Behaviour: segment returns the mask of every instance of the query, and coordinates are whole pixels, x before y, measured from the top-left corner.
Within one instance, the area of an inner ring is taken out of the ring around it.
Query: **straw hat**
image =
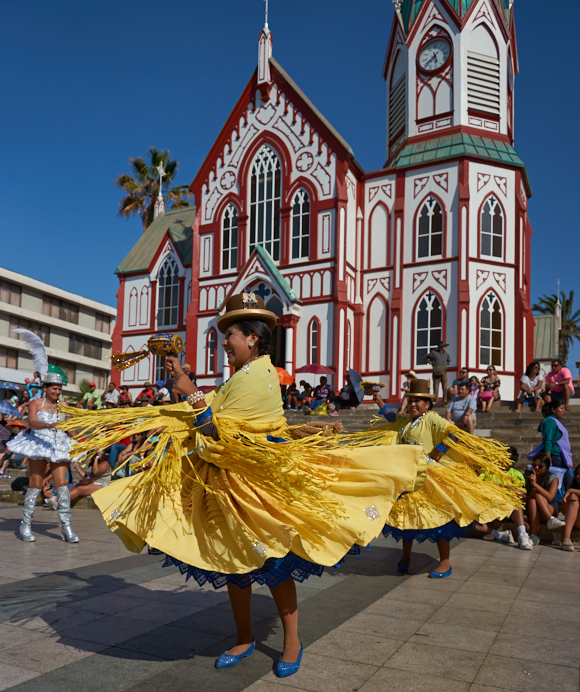
[[[426,398],[433,399],[436,397],[430,393],[430,382],[427,380],[419,379],[415,379],[410,382],[409,391],[406,396],[410,399],[417,398]]]
[[[226,303],[226,313],[217,319],[217,327],[223,334],[227,330],[228,326],[234,322],[244,320],[258,320],[266,322],[271,330],[276,326],[277,320],[276,314],[265,309],[265,305],[262,297],[254,293],[244,292],[230,297]]]

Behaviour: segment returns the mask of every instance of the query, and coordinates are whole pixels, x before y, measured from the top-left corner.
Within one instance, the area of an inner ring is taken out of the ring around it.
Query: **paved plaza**
[[[0,689],[21,692],[61,692],[69,688],[85,692],[150,691],[281,692],[283,687],[314,692],[497,692],[501,690],[579,692],[580,643],[580,552],[566,553],[547,545],[529,552],[487,541],[468,539],[456,544],[452,552],[453,577],[431,581],[426,575],[435,564],[436,547],[430,544],[417,547],[410,576],[396,574],[400,552],[391,540],[379,540],[359,557],[351,556],[341,570],[328,569],[322,578],[312,578],[297,588],[301,602],[300,631],[306,652],[299,673],[282,681],[271,672],[281,650],[282,637],[273,602],[267,589],[257,589],[253,600],[257,652],[233,669],[218,671],[213,667],[216,656],[233,644],[235,629],[226,593],[187,583],[175,568],[163,568],[159,557],[129,554],[105,526],[98,511],[74,510],[72,523],[82,542],[76,545],[61,543],[57,513],[38,507],[34,524],[37,543],[25,545],[14,537],[22,509],[13,505],[0,508]]]

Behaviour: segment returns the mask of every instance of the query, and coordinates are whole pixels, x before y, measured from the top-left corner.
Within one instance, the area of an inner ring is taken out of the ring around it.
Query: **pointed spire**
[[[271,75],[270,62],[273,52],[273,44],[272,35],[269,29],[268,21],[269,9],[269,0],[265,0],[266,4],[265,17],[265,24],[259,39],[259,44],[258,83],[263,99],[268,99],[270,89],[272,82]]]
[[[154,210],[154,220],[161,214],[165,212],[165,206],[162,191],[163,178],[166,174],[162,163],[157,168],[159,176],[159,190],[157,199],[155,203]]]

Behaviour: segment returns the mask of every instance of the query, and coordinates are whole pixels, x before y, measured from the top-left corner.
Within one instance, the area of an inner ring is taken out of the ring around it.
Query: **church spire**
[[[268,21],[269,7],[269,0],[265,0],[266,4],[265,13],[265,24],[259,39],[258,85],[262,94],[262,99],[267,99],[272,83],[270,65],[270,60],[272,53],[273,42],[271,33],[269,29]]]

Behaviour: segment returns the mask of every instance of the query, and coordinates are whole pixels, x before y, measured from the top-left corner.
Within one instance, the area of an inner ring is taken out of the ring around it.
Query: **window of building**
[[[21,307],[21,295],[22,291],[21,286],[5,280],[0,280],[0,301],[17,307]]]
[[[309,329],[309,348],[310,364],[318,364],[319,362],[320,349],[319,348],[319,325],[317,321],[313,319],[310,324]]]
[[[102,342],[83,336],[71,333],[69,336],[69,352],[89,358],[100,360],[102,359]]]
[[[97,391],[98,390],[102,393],[107,386],[110,381],[111,377],[111,372],[95,369],[93,369],[93,380],[95,383]]]
[[[207,374],[215,372],[216,360],[216,345],[217,339],[215,330],[211,329],[208,334],[207,338],[206,349],[206,370]]]
[[[292,259],[309,258],[309,252],[310,216],[310,200],[307,191],[301,188],[294,197],[292,215],[292,250],[291,255]]]
[[[496,367],[502,367],[503,323],[503,315],[500,302],[491,291],[482,301],[480,315],[480,365],[485,366],[492,365]]]
[[[177,263],[170,255],[163,264],[159,272],[158,281],[158,300],[157,323],[158,327],[176,327],[178,323],[179,289],[179,280]]]
[[[222,270],[236,269],[238,262],[238,211],[234,204],[229,204],[226,208],[223,216],[222,231]]]
[[[441,205],[434,197],[430,197],[423,205],[419,213],[418,220],[418,229],[417,254],[418,258],[436,257],[442,256],[443,240],[443,215]]]
[[[169,376],[165,368],[165,357],[161,356],[155,356],[155,382],[160,381],[160,380],[165,382],[166,378]]]
[[[49,358],[48,360],[49,364],[53,365],[60,368],[64,372],[69,384],[76,384],[76,365],[68,361],[57,359]],[[96,378],[92,380],[97,384],[97,388],[99,388]]]
[[[12,369],[17,369],[18,354],[16,350],[0,347],[0,367]]]
[[[11,338],[16,338],[20,340],[24,339],[23,335],[17,333],[13,333],[13,329],[26,329],[31,331],[38,335],[42,339],[45,346],[49,348],[50,342],[50,330],[49,326],[12,316],[10,316],[9,325],[9,334]]]
[[[79,320],[79,306],[63,300],[46,295],[43,295],[43,301],[42,314],[74,324],[78,324]]]
[[[281,178],[280,163],[276,152],[269,146],[263,145],[259,151],[252,165],[250,187],[250,225],[249,234],[250,254],[258,245],[266,249],[275,262],[280,260],[280,217],[279,213],[281,189]]]
[[[420,300],[416,313],[416,356],[415,361],[417,366],[424,365],[423,359],[431,350],[435,349],[440,341],[442,341],[442,307],[440,302],[435,294],[430,291]]]
[[[479,24],[471,34],[467,56],[467,87],[468,109],[500,118],[500,66],[496,44],[491,34],[485,25]]]
[[[481,255],[490,257],[503,258],[504,215],[502,208],[497,199],[492,195],[485,202],[482,208],[481,227]]]
[[[111,318],[107,315],[102,314],[100,313],[96,313],[95,318],[95,330],[108,334],[110,333],[110,326]]]

